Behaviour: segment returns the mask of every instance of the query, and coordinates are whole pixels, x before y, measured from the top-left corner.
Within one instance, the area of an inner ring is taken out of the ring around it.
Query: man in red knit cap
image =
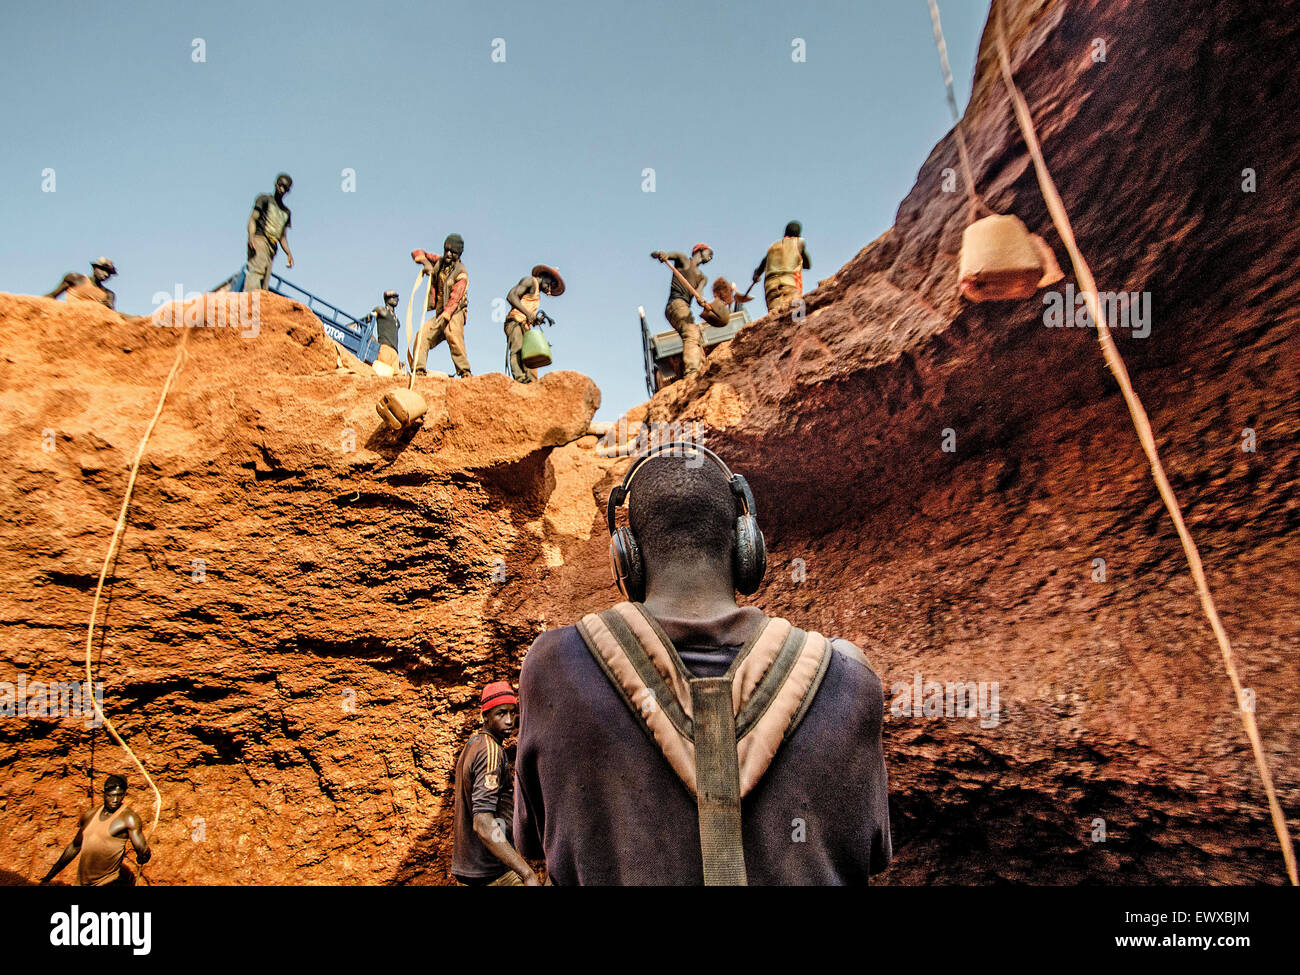
[[[481,697],[481,710],[484,728],[470,739],[458,757],[455,768],[454,847],[452,873],[460,883],[471,886],[541,886],[532,869],[511,844],[514,801],[513,766],[504,744],[517,726],[517,696],[508,682],[494,682],[484,687]]]

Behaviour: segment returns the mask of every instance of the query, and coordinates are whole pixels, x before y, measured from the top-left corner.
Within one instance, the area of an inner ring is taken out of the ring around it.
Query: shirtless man
[[[67,273],[56,289],[44,296],[56,299],[66,292],[68,302],[79,301],[100,303],[111,309],[115,309],[115,293],[103,286],[106,281],[117,273],[113,262],[104,256],[91,263],[92,277],[73,272]]]
[[[42,880],[42,884],[50,882],[64,867],[80,854],[78,863],[77,886],[124,886],[132,884],[135,878],[122,864],[128,839],[135,850],[137,863],[143,866],[152,858],[139,816],[129,807],[123,805],[128,783],[124,777],[110,774],[105,781],[102,804],[83,813],[76,835],[57,861]]]
[[[682,337],[684,376],[690,376],[701,368],[703,356],[701,327],[694,320],[691,313],[692,294],[683,282],[674,274],[671,281],[665,316],[669,323]],[[656,251],[651,253],[651,258],[674,265],[697,292],[702,292],[707,279],[700,266],[712,260],[713,252],[705,243],[698,243],[692,250],[690,258],[681,253]]]
[[[537,381],[537,370],[524,365],[522,358],[523,334],[536,324],[542,295],[558,296],[564,293],[565,285],[556,268],[538,264],[527,277],[521,279],[507,295],[507,302],[512,307],[506,318],[504,327],[508,345],[510,373],[513,379],[521,384]]]

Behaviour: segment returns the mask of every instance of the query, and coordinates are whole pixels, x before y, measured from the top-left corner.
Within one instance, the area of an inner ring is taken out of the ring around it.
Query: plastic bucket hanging
[[[541,326],[529,328],[525,333],[522,341],[521,358],[524,366],[531,369],[552,365],[552,355],[549,343],[543,334]]]
[[[400,430],[404,427],[418,422],[427,411],[427,404],[423,397],[412,389],[400,389],[388,392],[377,406],[377,411],[389,427],[395,430]]]
[[[959,268],[960,291],[963,296],[972,301],[1012,300],[1030,297],[1040,288],[1049,286],[1062,279],[1063,275],[1051,249],[1041,237],[1030,233],[1022,221],[1014,215],[998,215],[994,214],[976,221],[968,226],[963,234]]]

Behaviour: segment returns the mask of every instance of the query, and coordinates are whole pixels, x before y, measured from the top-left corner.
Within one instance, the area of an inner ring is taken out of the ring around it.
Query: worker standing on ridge
[[[66,300],[70,303],[75,301],[100,303],[115,311],[115,293],[104,287],[104,282],[117,273],[113,261],[103,256],[91,263],[92,276],[71,272],[64,277],[58,286],[44,297],[55,299],[66,292]]]
[[[523,278],[507,295],[507,301],[511,307],[506,317],[504,328],[508,347],[510,372],[513,379],[521,383],[528,383],[537,381],[537,370],[524,365],[522,358],[523,337],[525,332],[536,324],[542,293],[556,298],[564,293],[565,285],[557,269],[546,265],[536,265],[529,276]]]
[[[497,682],[486,685],[481,694],[481,711],[484,728],[470,739],[461,752],[455,766],[454,843],[452,874],[463,884],[471,886],[541,886],[535,873],[510,843],[514,805],[513,764],[504,744],[517,724],[517,698],[509,683]]]
[[[681,335],[683,343],[683,377],[689,376],[699,371],[703,359],[701,326],[693,319],[691,311],[692,292],[675,273],[671,279],[668,299],[664,314],[670,325]],[[657,251],[651,253],[651,258],[670,264],[679,270],[696,292],[702,292],[707,279],[700,266],[712,260],[713,254],[710,246],[699,242],[692,250],[690,258],[679,252],[668,253]]]
[[[135,876],[122,865],[128,839],[135,850],[137,862],[142,866],[150,861],[151,853],[138,816],[130,807],[123,805],[128,783],[122,775],[108,775],[104,784],[101,804],[82,814],[76,835],[40,883],[48,883],[79,854],[77,886],[131,886]]]
[[[672,442],[637,458],[610,496],[607,512],[615,577],[626,601],[571,626],[544,631],[524,655],[519,691],[521,724],[516,767],[515,843],[524,857],[545,858],[550,882],[558,884],[699,885],[721,863],[739,870],[712,883],[860,885],[887,866],[891,856],[887,779],[882,743],[884,688],[862,653],[853,643],[802,631],[734,598],[759,589],[767,562],[749,485],[703,447]],[[614,528],[616,508],[630,497],[627,527]]]
[[[279,246],[283,246],[288,268],[294,267],[294,260],[287,241],[287,232],[291,224],[291,212],[284,202],[284,197],[292,188],[292,179],[288,174],[282,173],[276,177],[274,195],[262,194],[255,199],[247,228],[247,260],[243,291],[248,292],[266,289],[274,257]]]
[[[379,348],[376,361],[389,367],[394,374],[400,372],[400,361],[397,347],[399,330],[396,309],[399,303],[398,291],[388,290],[383,293],[384,304],[376,307],[362,319],[362,324],[374,320]]]
[[[467,320],[467,294],[468,274],[460,259],[464,249],[464,239],[455,232],[445,238],[443,256],[435,260],[425,250],[412,251],[413,260],[424,267],[431,280],[427,311],[436,311],[436,317],[424,322],[420,328],[411,365],[415,375],[425,375],[427,353],[442,341],[446,340],[457,377],[468,377],[472,374],[464,343],[464,333]]]
[[[788,309],[795,298],[799,297],[803,292],[802,270],[812,268],[803,238],[801,224],[797,221],[791,221],[786,225],[784,237],[770,246],[764,259],[754,271],[752,282],[757,283],[760,277],[764,277],[764,293],[768,313],[781,313]]]

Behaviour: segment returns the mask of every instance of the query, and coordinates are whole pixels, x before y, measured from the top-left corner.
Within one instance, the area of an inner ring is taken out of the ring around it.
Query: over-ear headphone
[[[654,448],[636,459],[629,468],[621,484],[612,490],[607,507],[607,522],[611,537],[610,548],[611,566],[616,584],[626,599],[639,603],[645,599],[646,574],[639,546],[629,527],[616,527],[616,509],[625,502],[634,476],[648,460],[674,449],[693,451],[707,457],[719,467],[726,477],[731,494],[738,501],[739,511],[735,522],[732,567],[734,588],[742,594],[751,594],[757,590],[765,574],[766,560],[765,540],[756,520],[756,509],[752,492],[743,476],[732,473],[724,462],[710,450],[698,444],[675,441]]]

